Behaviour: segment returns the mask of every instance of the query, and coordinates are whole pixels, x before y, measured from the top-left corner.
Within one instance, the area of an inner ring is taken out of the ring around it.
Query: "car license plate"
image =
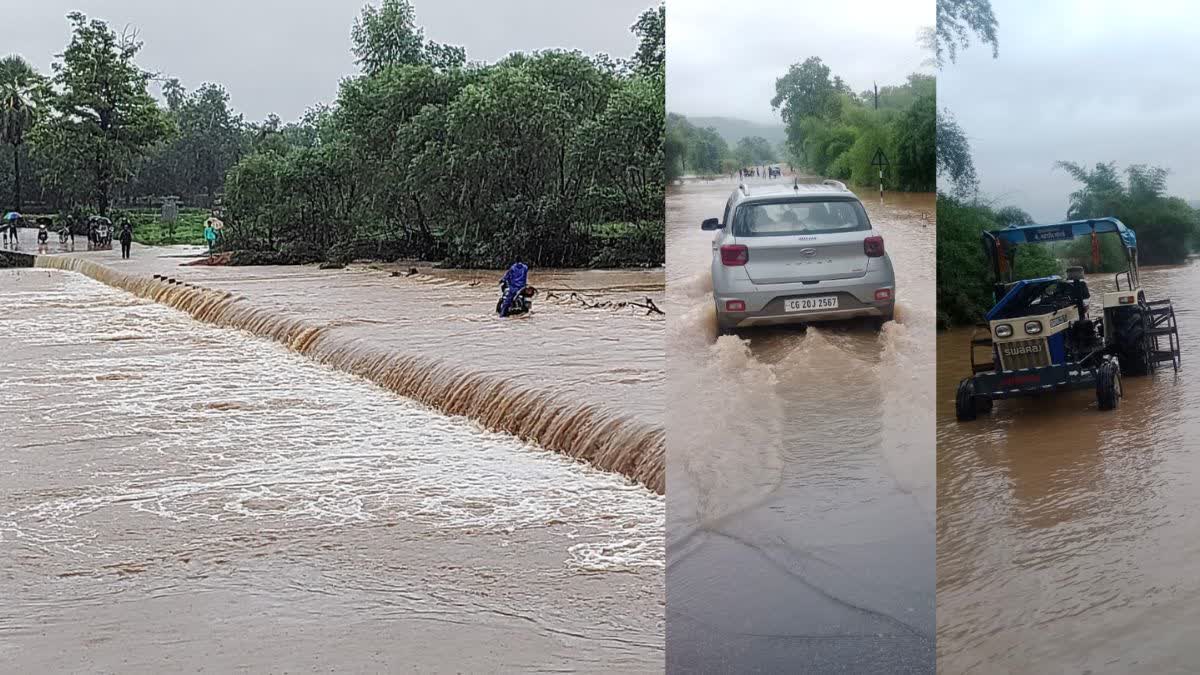
[[[785,300],[785,311],[790,312],[836,309],[838,308],[838,296],[821,296],[817,297],[794,298]]]

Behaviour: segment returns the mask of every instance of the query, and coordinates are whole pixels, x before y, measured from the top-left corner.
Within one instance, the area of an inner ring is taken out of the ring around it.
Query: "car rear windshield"
[[[833,233],[869,230],[870,224],[864,209],[859,201],[854,199],[834,200],[797,200],[793,199],[770,202],[758,202],[742,205],[737,209],[733,231],[735,236],[743,237]]]

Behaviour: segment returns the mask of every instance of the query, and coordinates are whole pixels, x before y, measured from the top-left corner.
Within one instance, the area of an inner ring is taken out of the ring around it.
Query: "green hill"
[[[732,148],[743,137],[761,136],[766,139],[774,146],[778,146],[786,140],[786,130],[782,123],[774,124],[766,124],[730,117],[700,117],[688,116],[688,120],[694,125],[700,128],[712,127]]]

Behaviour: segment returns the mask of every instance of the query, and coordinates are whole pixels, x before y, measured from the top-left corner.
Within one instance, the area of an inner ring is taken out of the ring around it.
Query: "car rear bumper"
[[[833,321],[864,317],[889,317],[894,310],[896,288],[889,264],[858,278],[824,281],[813,284],[754,285],[742,282],[727,290],[722,289],[714,293],[718,318],[722,326],[729,328]],[[837,296],[838,308],[791,312],[785,311],[785,301],[792,298]],[[745,311],[733,312],[725,310],[728,300],[739,300],[745,303]],[[890,289],[892,297],[886,300],[875,300],[875,293],[881,289]]]
[[[835,310],[817,310],[805,312],[772,313],[768,312],[752,313],[718,312],[723,325],[737,328],[846,320],[863,317],[881,318],[890,316],[894,310],[894,303],[879,304],[850,308],[839,308]]]

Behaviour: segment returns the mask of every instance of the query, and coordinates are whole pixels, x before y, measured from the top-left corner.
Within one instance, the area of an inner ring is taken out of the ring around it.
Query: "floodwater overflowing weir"
[[[192,319],[190,315],[78,274],[49,269],[0,270],[0,515],[0,673],[86,672],[177,672],[203,665],[214,672],[397,672],[662,672],[663,498],[626,478],[452,416],[291,351],[282,343]]]
[[[382,348],[367,341],[331,334],[331,324],[281,314],[228,291],[211,289],[159,275],[150,276],[123,272],[94,261],[74,256],[37,256],[36,267],[77,272],[114,287],[185,312],[201,322],[244,330],[276,341],[323,364],[362,377],[395,392],[452,415],[466,416],[493,430],[502,431],[588,463],[600,469],[620,473],[661,494],[665,488],[665,444],[663,428],[595,404],[575,402],[529,385],[478,372],[434,358]]]

